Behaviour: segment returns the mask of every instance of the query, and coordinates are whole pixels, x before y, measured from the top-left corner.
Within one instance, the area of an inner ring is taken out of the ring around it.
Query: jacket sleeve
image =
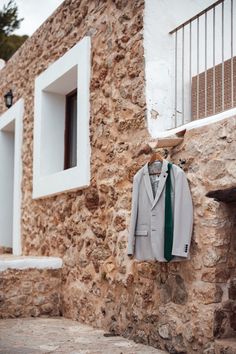
[[[128,245],[127,254],[129,255],[133,255],[134,251],[135,241],[135,233],[136,225],[138,210],[138,185],[137,176],[134,176],[133,182],[132,197],[131,215],[129,231],[128,238]]]
[[[184,172],[178,168],[175,180],[174,195],[174,225],[173,242],[172,255],[184,257],[188,257],[189,253],[190,246],[192,233],[193,223],[193,209],[191,193],[189,187],[187,179]]]

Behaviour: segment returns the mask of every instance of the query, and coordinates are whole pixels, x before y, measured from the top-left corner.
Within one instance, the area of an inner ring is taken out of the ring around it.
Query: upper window
[[[89,93],[90,71],[90,38],[86,37],[77,44],[59,59],[48,67],[48,69],[35,79],[35,101],[34,134],[34,160],[33,183],[33,197],[36,198],[60,193],[88,186],[90,179],[90,155],[89,132]]]
[[[67,168],[75,167],[77,163],[77,153],[76,149],[77,145],[77,90],[74,90],[74,91],[67,95],[66,98],[66,110],[65,133],[65,150],[64,169],[69,169]]]

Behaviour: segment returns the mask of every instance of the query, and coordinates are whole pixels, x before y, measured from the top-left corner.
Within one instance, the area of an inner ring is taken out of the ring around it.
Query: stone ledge
[[[0,255],[0,272],[2,272],[8,269],[16,269],[20,270],[27,269],[58,269],[62,268],[62,259],[58,257],[48,257],[26,256],[22,256],[4,255]]]
[[[225,189],[221,189],[212,191],[210,191],[205,195],[210,198],[214,198],[214,200],[223,202],[227,203],[231,203],[236,202],[236,186],[233,186],[233,187]]]

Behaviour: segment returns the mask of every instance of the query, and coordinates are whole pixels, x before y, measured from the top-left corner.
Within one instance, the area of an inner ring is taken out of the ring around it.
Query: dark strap
[[[171,192],[171,179],[170,172],[172,167],[172,163],[168,163],[168,174],[166,182],[165,197],[165,219],[164,240],[164,255],[165,259],[169,262],[173,257],[172,255],[173,237],[173,217],[172,213]]]

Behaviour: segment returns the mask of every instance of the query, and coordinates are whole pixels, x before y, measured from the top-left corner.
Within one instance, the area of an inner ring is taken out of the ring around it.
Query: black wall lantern
[[[9,108],[12,106],[13,102],[13,95],[12,90],[10,90],[4,95],[5,103],[6,107]]]

